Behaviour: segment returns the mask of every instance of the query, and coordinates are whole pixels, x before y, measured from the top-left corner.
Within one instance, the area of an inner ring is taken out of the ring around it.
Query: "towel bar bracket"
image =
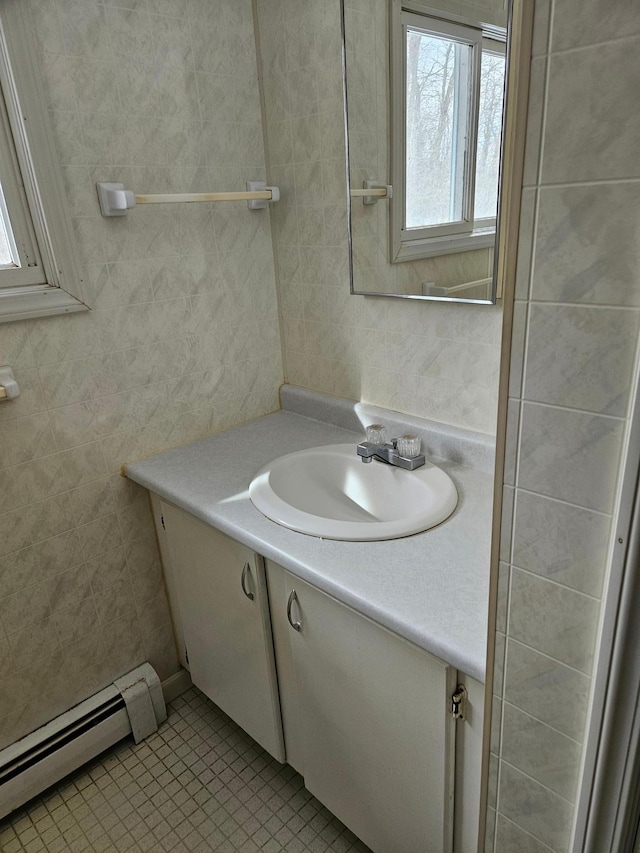
[[[11,367],[9,366],[2,366],[0,369],[0,401],[8,400],[12,400],[16,398],[20,395],[20,388],[16,380]]]

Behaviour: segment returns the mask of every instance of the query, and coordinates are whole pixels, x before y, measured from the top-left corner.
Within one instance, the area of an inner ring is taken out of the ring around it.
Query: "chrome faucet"
[[[412,457],[402,456],[397,449],[398,439],[392,439],[391,443],[378,444],[368,441],[361,442],[357,446],[357,453],[363,463],[369,463],[375,458],[380,461],[407,470],[413,470],[424,465],[426,460],[424,454],[420,454]]]

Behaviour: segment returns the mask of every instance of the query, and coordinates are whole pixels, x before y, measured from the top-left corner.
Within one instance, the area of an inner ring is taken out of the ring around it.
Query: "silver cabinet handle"
[[[246,583],[247,577],[250,572],[250,565],[247,561],[244,566],[242,573],[241,580],[241,584],[242,590],[246,597],[250,600],[254,600],[254,595],[249,589]]]
[[[293,589],[290,594],[288,599],[287,608],[287,617],[290,624],[293,629],[297,631],[301,631],[301,621],[292,621],[292,609],[293,603],[298,601],[297,596],[295,589]]]

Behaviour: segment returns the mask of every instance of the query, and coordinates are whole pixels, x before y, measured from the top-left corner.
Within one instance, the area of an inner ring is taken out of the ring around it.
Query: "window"
[[[392,26],[392,112],[393,135],[392,180],[395,189],[392,207],[392,244],[394,261],[491,246],[495,240],[505,71],[505,42],[478,27],[440,19],[406,10],[401,4],[395,4]]]
[[[46,284],[46,280],[24,187],[25,182],[21,174],[4,98],[0,95],[0,288],[13,287],[29,284]]]
[[[34,52],[23,3],[4,4],[0,13],[0,322],[87,309],[81,297],[82,282],[77,264],[71,225],[55,150],[48,123],[48,115],[33,62]]]

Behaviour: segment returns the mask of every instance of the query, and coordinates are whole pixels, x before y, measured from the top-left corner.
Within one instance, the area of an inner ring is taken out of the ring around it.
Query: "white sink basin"
[[[426,530],[444,521],[456,508],[458,497],[454,483],[444,471],[428,463],[414,471],[403,470],[375,460],[365,465],[357,455],[355,443],[319,447],[286,455],[276,459],[260,470],[251,482],[249,493],[253,504],[266,516],[279,524],[299,532],[323,538],[353,541],[382,540],[403,537]]]

